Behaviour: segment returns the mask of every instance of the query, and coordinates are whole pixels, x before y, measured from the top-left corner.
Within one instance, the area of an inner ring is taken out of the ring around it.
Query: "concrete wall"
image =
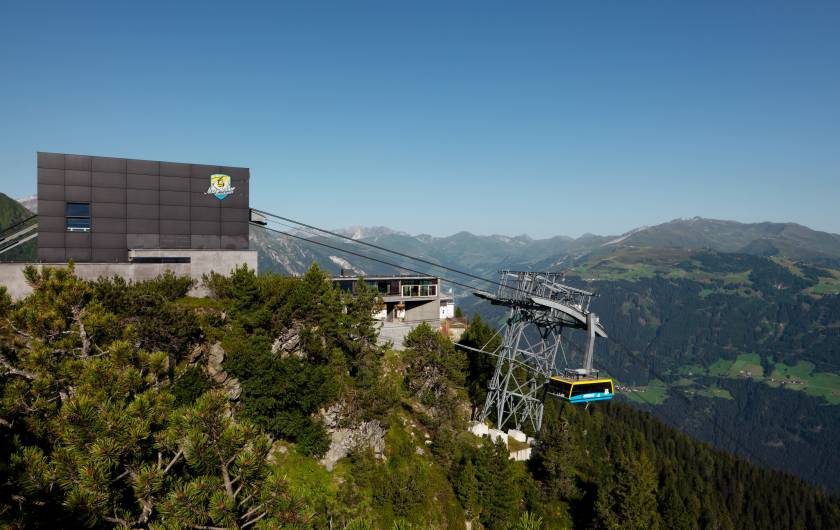
[[[71,259],[77,262],[125,262],[130,248],[178,248],[248,250],[249,192],[250,171],[246,168],[214,166],[38,152],[37,156],[38,202],[39,222],[38,259],[43,262],[61,263]],[[90,203],[90,232],[67,232],[65,207],[68,202]],[[229,174],[234,192],[221,200],[208,193],[211,175],[216,173]]]
[[[200,281],[203,274],[213,271],[222,274],[228,274],[236,267],[246,263],[249,268],[257,270],[257,252],[248,250],[238,251],[184,250],[133,250],[132,254],[139,257],[190,257],[190,263],[75,263],[75,270],[78,277],[89,280],[117,275],[133,281],[141,281],[151,279],[169,270],[179,276],[188,276]],[[28,264],[16,263],[0,263],[0,284],[6,287],[13,299],[20,299],[31,293],[31,289],[24,279],[23,268]],[[194,296],[207,296],[207,291],[198,285],[189,293]],[[67,264],[32,264],[39,269],[45,266],[63,267]]]
[[[420,321],[440,321],[440,302],[438,298],[431,299],[433,300],[418,302],[409,301],[405,302],[406,309],[405,320],[407,322]]]

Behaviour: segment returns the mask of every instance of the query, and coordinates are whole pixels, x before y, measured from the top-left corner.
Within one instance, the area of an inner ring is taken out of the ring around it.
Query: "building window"
[[[91,227],[90,216],[90,203],[75,203],[67,202],[65,211],[66,219],[66,230],[70,232],[89,232]]]
[[[437,286],[428,284],[416,285],[418,284],[402,284],[402,297],[421,297],[436,296],[437,292]]]

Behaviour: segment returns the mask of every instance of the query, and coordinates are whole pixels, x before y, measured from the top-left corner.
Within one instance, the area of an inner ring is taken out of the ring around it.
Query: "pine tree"
[[[467,459],[455,479],[454,484],[455,489],[462,507],[463,507],[468,519],[471,519],[479,515],[479,483],[476,474],[476,469],[471,459]]]
[[[686,508],[686,506],[673,484],[669,484],[665,489],[659,501],[659,512],[662,517],[662,527],[669,530],[695,530],[698,528],[697,523],[693,520],[691,515]]]
[[[13,503],[0,499],[1,516],[23,526],[53,526],[66,527],[114,525],[140,527],[181,527],[203,521],[234,527],[256,521],[295,526],[310,520],[306,508],[289,492],[284,479],[267,461],[270,442],[259,430],[234,418],[223,393],[209,392],[186,407],[173,412],[174,397],[167,376],[167,353],[138,350],[134,326],[118,326],[119,319],[96,298],[97,293],[109,292],[104,282],[98,288],[76,278],[71,267],[64,269],[26,270],[34,294],[13,307],[0,303],[2,383],[0,414],[18,434],[10,455],[12,482],[18,489]],[[129,285],[128,289],[156,289],[165,283]]]
[[[513,473],[507,446],[500,441],[494,444],[485,439],[477,454],[476,463],[476,475],[479,485],[479,497],[481,504],[480,522],[490,530],[506,529],[514,516],[519,501],[522,497],[513,477]]]
[[[544,491],[548,499],[573,499],[579,497],[579,492],[576,482],[576,468],[578,464],[580,444],[574,440],[570,424],[564,419],[544,422],[539,449],[534,460],[544,484]],[[557,406],[553,403],[549,403],[549,407]],[[547,416],[551,417],[550,411]]]
[[[234,421],[223,391],[211,391],[198,399],[194,406],[181,409],[174,414],[169,427],[161,437],[161,444],[170,450],[182,454],[193,475],[178,479],[161,508],[164,520],[170,521],[180,527],[213,526],[240,528],[264,519],[263,524],[287,527],[303,527],[311,517],[299,499],[289,493],[285,480],[278,470],[272,470],[267,461],[271,447],[270,439],[251,424]]]
[[[608,530],[657,530],[660,525],[656,496],[657,482],[654,466],[644,452],[640,452],[636,460],[623,456],[618,459],[614,477],[599,485],[598,494],[595,509],[597,520],[594,528]]]

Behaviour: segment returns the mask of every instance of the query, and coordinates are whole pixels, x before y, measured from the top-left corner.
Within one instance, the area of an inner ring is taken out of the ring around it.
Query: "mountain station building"
[[[90,279],[115,275],[136,281],[151,279],[167,270],[199,280],[211,270],[225,275],[244,263],[251,269],[257,269],[257,251],[249,249],[249,190],[250,172],[248,168],[38,152],[37,157],[37,219],[37,265],[65,265],[72,260],[80,277]],[[0,284],[5,285],[16,299],[30,292],[22,276],[23,263],[0,263]],[[24,227],[31,239],[33,229]],[[193,294],[201,294],[199,286]]]

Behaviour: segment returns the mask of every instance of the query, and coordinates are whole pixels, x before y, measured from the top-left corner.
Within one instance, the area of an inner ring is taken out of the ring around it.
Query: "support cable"
[[[427,273],[406,267],[390,262],[338,247],[279,230],[255,223],[249,223],[252,225],[284,236],[289,237],[335,250],[383,264],[408,271],[417,274],[425,276],[431,276]],[[475,287],[453,280],[438,275],[443,281],[469,289],[474,289]]]
[[[516,291],[526,292],[516,287],[509,286],[496,281],[440,264],[367,242],[358,240],[285,217],[260,210],[253,209],[258,213],[274,219],[279,219],[307,228],[306,233],[313,234],[317,232],[369,247],[381,251],[419,262],[484,282]],[[426,275],[430,274],[401,265],[310,239],[255,223],[250,224],[281,235],[321,246],[417,274]],[[701,414],[705,414],[712,422],[714,432],[727,438],[744,454],[751,457],[757,462],[762,464],[769,469],[778,470],[765,462],[739,440],[720,427],[716,418],[701,410]],[[630,349],[611,337],[607,337],[610,341],[619,346],[625,354],[641,366],[647,369],[650,375],[664,382],[663,378],[653,368]],[[472,290],[474,286],[437,275],[443,280],[449,283]],[[688,405],[693,405],[693,401],[677,391],[673,395]],[[640,395],[640,399],[652,407],[656,405]],[[473,348],[466,348],[472,350],[497,355],[486,351]],[[672,418],[669,418],[674,426],[680,424]],[[658,410],[661,416],[667,416],[662,410]],[[283,225],[293,229],[299,229],[293,226]],[[665,384],[669,389],[674,386]]]
[[[254,209],[259,214],[289,222],[326,234],[385,252],[393,254],[458,274],[501,287],[508,287],[501,283],[472,273],[436,263],[432,261],[407,254],[364,241],[359,240],[331,231],[288,218],[260,210]],[[470,286],[470,290],[476,287]]]
[[[39,214],[34,214],[18,222],[4,228],[0,229],[0,235],[4,234],[8,231],[29,221],[39,216],[37,215]]]
[[[268,221],[277,224],[291,230],[290,232],[282,232],[283,234],[287,234],[292,236],[296,235],[305,234],[313,238],[324,239],[335,243],[331,238],[323,236],[315,231],[274,220]],[[426,273],[419,273],[402,265],[392,263],[388,263],[389,266],[392,266],[404,271],[411,272],[416,274],[431,275]],[[335,247],[342,252],[350,253],[351,252],[344,247]],[[307,238],[307,241],[317,244],[320,243],[315,239],[311,239]],[[265,229],[267,225],[257,225]],[[370,255],[364,255],[365,259],[369,259]],[[378,255],[381,257],[381,253]],[[381,259],[386,259],[387,257]]]

